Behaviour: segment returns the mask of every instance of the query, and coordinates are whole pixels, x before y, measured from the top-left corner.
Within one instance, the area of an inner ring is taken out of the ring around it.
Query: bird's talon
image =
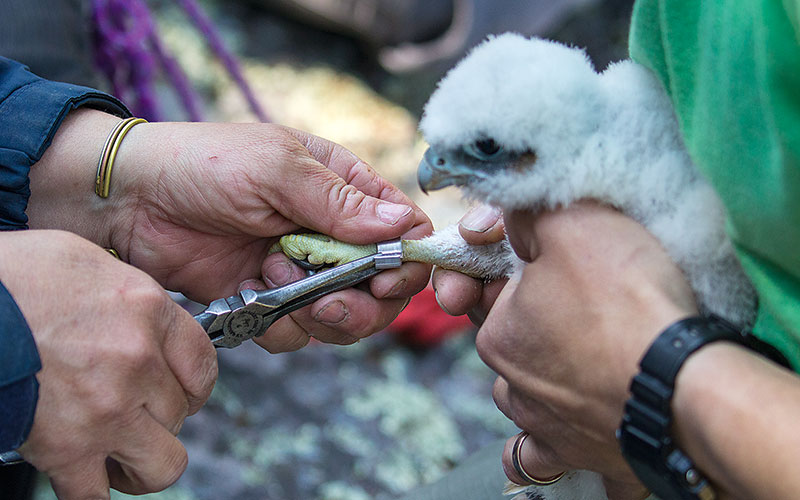
[[[325,267],[325,264],[319,263],[321,264],[314,264],[304,259],[289,258],[293,261],[292,262],[304,270],[309,271],[317,271]]]

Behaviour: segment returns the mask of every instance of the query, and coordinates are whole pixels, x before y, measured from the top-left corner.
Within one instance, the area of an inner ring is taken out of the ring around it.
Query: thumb
[[[414,210],[411,204],[397,203],[367,195],[352,184],[348,184],[329,170],[306,176],[296,182],[290,193],[285,194],[285,204],[280,211],[294,222],[299,225],[350,243],[364,244],[398,237],[413,227],[415,220]]]
[[[473,245],[482,245],[494,243],[502,240],[505,236],[504,224],[501,211],[497,208],[489,205],[477,205],[469,210],[459,221],[459,232],[464,240]]]
[[[413,227],[418,221],[427,220],[420,210],[402,192],[380,176],[364,162],[351,152],[339,145],[311,135],[298,133],[298,139],[304,147],[306,153],[293,158],[291,189],[282,189],[277,195],[281,202],[278,208],[280,212],[297,224],[347,242],[362,244],[399,237]]]

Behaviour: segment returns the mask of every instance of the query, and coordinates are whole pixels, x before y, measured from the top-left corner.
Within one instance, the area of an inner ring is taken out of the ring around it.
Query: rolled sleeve
[[[0,57],[0,229],[24,229],[28,226],[25,211],[30,193],[28,175],[31,166],[39,160],[51,142],[59,126],[70,110],[85,106],[127,118],[131,114],[120,101],[109,95],[87,87],[45,80],[29,72],[25,66],[12,60]]]

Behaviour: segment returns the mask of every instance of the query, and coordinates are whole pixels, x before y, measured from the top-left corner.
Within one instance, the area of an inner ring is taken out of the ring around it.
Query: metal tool
[[[399,239],[377,244],[377,253],[336,267],[321,271],[298,281],[275,289],[263,291],[245,290],[234,296],[213,301],[205,310],[194,317],[205,329],[214,345],[218,347],[232,348],[251,338],[261,336],[278,318],[307,305],[326,295],[355,285],[386,269],[397,268],[402,264],[402,245]],[[0,452],[0,466],[23,462],[23,458],[16,451]]]
[[[402,246],[399,239],[386,242],[379,243],[375,254],[329,269],[321,271],[298,281],[275,289],[262,291],[244,290],[237,295],[211,302],[205,310],[193,317],[204,327],[215,347],[232,348],[251,338],[261,336],[280,317],[307,305],[328,294],[353,286],[386,269],[399,267],[402,262]]]

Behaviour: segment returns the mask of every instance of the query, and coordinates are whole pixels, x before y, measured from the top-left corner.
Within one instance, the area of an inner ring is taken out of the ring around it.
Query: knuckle
[[[117,364],[119,373],[142,373],[157,370],[159,363],[159,351],[154,342],[152,342],[144,332],[131,332],[120,339],[114,345],[113,359]]]
[[[491,330],[487,328],[480,328],[477,334],[475,342],[476,344],[476,349],[479,356],[485,363],[491,367],[494,367],[494,360],[497,354],[493,337]]]
[[[129,312],[126,317],[139,319],[146,318],[150,324],[154,318],[169,318],[166,314],[171,301],[162,287],[146,274],[138,270],[128,267],[121,278],[116,281],[116,285],[107,296],[117,310],[121,308]]]
[[[342,340],[341,345],[348,345],[359,341],[372,335],[388,326],[391,322],[391,317],[384,313],[380,312],[370,315],[363,315],[356,313],[347,318],[346,322],[334,328],[341,337]]]
[[[363,209],[363,202],[366,195],[353,185],[342,182],[337,184],[331,191],[331,196],[333,199],[333,205],[339,209],[341,213],[351,214],[356,213]]]
[[[296,328],[289,332],[287,332],[287,336],[283,340],[281,347],[282,352],[293,352],[301,349],[310,343],[311,333],[305,330],[298,325]]]
[[[492,393],[492,397],[495,404],[502,413],[511,420],[510,414],[506,411],[507,407],[507,401],[502,390],[498,385],[499,377],[495,382],[493,386]]]
[[[324,337],[324,341],[322,335],[316,336],[325,342],[330,344],[341,345],[345,346],[354,344],[360,341],[360,338],[356,337],[350,332],[337,331],[333,331]]]
[[[86,406],[97,422],[102,422],[105,426],[109,423],[113,422],[115,426],[124,427],[129,422],[134,420],[136,416],[127,397],[124,396],[121,391],[116,391],[112,389],[107,391],[97,391],[86,399]]]
[[[344,331],[332,328],[320,328],[312,334],[313,337],[323,343],[339,345],[350,345],[359,342],[359,338],[355,337],[351,331]]]
[[[270,354],[279,354],[285,352],[292,352],[289,350],[285,349],[283,345],[277,345],[270,341],[257,340],[256,343]]]
[[[128,289],[125,295],[127,300],[146,311],[153,311],[160,314],[168,301],[168,297],[163,289],[154,281],[142,275],[135,284]]]
[[[194,376],[189,378],[190,387],[185,388],[189,394],[187,413],[192,414],[196,412],[206,402],[210,396],[216,381],[218,374],[218,365],[215,353],[212,352],[211,355],[203,357],[202,361],[196,364]]]
[[[289,346],[288,350],[291,352],[299,350],[307,346],[310,342],[311,336],[306,334],[302,334],[297,336],[293,343]]]
[[[343,306],[346,312],[338,323],[330,323],[325,326],[340,336],[345,341],[350,342],[350,340],[356,341],[362,338],[367,337],[380,328],[384,320],[382,311],[373,309],[371,312],[354,307],[351,303],[349,306]]]
[[[178,445],[170,455],[164,458],[163,466],[159,469],[158,473],[148,480],[145,485],[146,489],[150,492],[156,492],[164,490],[176,482],[187,468],[188,464],[188,456],[186,450],[182,445]]]

